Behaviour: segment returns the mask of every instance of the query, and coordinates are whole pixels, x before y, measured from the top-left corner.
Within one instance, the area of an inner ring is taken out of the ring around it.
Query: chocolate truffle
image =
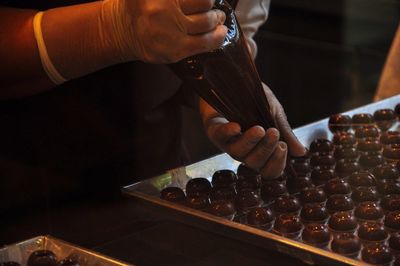
[[[353,174],[349,176],[348,181],[349,185],[353,187],[368,187],[375,186],[375,184],[376,184],[374,175],[372,174],[368,171],[360,171],[358,172]]]
[[[302,191],[300,193],[300,197],[299,197],[302,203],[322,203],[326,201],[327,199],[327,197],[323,189],[319,187],[309,187],[302,189]]]
[[[356,129],[366,125],[373,124],[374,122],[373,116],[371,114],[367,113],[357,113],[359,114],[354,114],[352,117],[352,125],[353,129]]]
[[[367,201],[376,202],[379,200],[379,196],[377,190],[373,187],[355,187],[357,188],[353,188],[353,191],[351,196],[354,202],[358,203],[363,202],[369,202]]]
[[[384,224],[387,228],[393,231],[399,231],[400,229],[400,211],[391,211],[393,212],[389,212],[385,215]]]
[[[320,168],[329,169],[333,168],[335,166],[336,162],[336,160],[332,155],[328,154],[321,155],[319,154],[316,154],[312,155],[310,163],[313,167],[315,167],[319,166]]]
[[[32,252],[28,259],[27,266],[56,266],[57,264],[57,258],[55,254],[52,251],[48,250],[39,250]]]
[[[311,176],[312,182],[317,186],[325,184],[331,179],[332,179],[335,177],[333,169],[325,169],[318,167],[317,167],[312,171]]]
[[[306,224],[304,228],[302,234],[302,239],[304,243],[322,248],[327,246],[331,238],[331,236],[327,226],[324,224]]]
[[[225,217],[228,219],[233,219],[233,217],[236,211],[235,210],[234,204],[230,201],[226,200],[218,200],[211,202],[210,211],[211,214],[221,217]]]
[[[358,231],[358,237],[362,240],[364,240],[370,242],[382,242],[386,240],[388,236],[388,233],[386,232],[384,227],[382,223],[373,221],[368,221],[360,224]]]
[[[294,177],[288,178],[287,182],[286,180],[286,185],[289,192],[291,194],[299,193],[301,190],[307,187],[312,187],[314,186],[310,178],[311,177],[305,176],[303,177]]]
[[[256,207],[256,208],[249,209],[251,210],[246,214],[246,220],[248,225],[262,229],[266,230],[270,230],[272,226],[272,223],[274,219],[272,212],[269,208],[265,207]]]
[[[380,153],[382,150],[382,146],[378,139],[374,138],[366,138],[359,140],[357,146],[357,150],[361,152],[361,153],[376,154]]]
[[[356,143],[357,145],[357,140],[353,134],[349,132],[341,132],[339,133],[335,133],[332,139],[333,144],[340,147],[345,148],[350,148],[355,147]]]
[[[240,214],[246,213],[250,208],[261,206],[262,202],[261,198],[257,192],[250,190],[242,190],[237,193],[237,194],[235,202],[237,211]]]
[[[326,193],[326,194],[330,195],[339,194],[343,194],[347,195],[347,194],[351,193],[351,188],[348,182],[347,182],[343,179],[337,178],[335,178],[330,180],[325,184],[324,189]]]
[[[349,212],[337,212],[330,216],[328,223],[329,227],[329,228],[333,230],[333,231],[342,232],[353,232],[357,229],[357,225],[358,225],[355,217]]]
[[[400,194],[400,183],[395,180],[391,179],[384,179],[377,181],[376,187],[378,191],[381,195],[398,194]]]
[[[58,262],[58,266],[80,266],[80,263],[77,261],[71,258],[67,258]]]
[[[309,203],[304,205],[301,211],[300,217],[302,218],[303,222],[308,223],[312,222],[314,223],[321,222],[319,223],[325,222],[330,217],[326,208],[320,204],[316,203]]]
[[[236,173],[231,170],[225,169],[224,170],[220,170],[215,172],[212,177],[212,182],[211,182],[214,188],[223,188],[230,187],[234,185],[237,179]]]
[[[234,187],[221,188],[217,188],[213,187],[210,193],[210,197],[211,201],[220,200],[225,200],[234,201],[236,197],[236,191]]]
[[[398,253],[400,252],[400,233],[397,232],[392,234],[391,235],[388,242],[389,243],[389,247]]]
[[[300,203],[296,197],[287,195],[282,195],[275,200],[274,205],[273,207],[275,212],[280,213],[297,213],[300,211],[301,207]]]
[[[394,166],[390,164],[383,164],[378,166],[373,170],[373,172],[374,176],[378,179],[398,179],[399,177],[399,173],[398,169]]]
[[[186,199],[185,200],[185,205],[188,207],[198,210],[207,210],[210,205],[210,200],[208,196],[204,194],[200,194],[202,195],[187,195]]]
[[[263,200],[265,203],[269,203],[273,201],[280,196],[283,195],[287,194],[287,189],[285,184],[281,182],[273,181],[269,181],[271,182],[266,182],[262,185],[261,190],[261,196]]]
[[[387,195],[383,197],[382,196],[381,203],[380,203],[383,210],[388,212],[400,210],[400,195],[398,194],[393,194],[391,195]]]
[[[382,152],[383,157],[389,161],[390,162],[396,162],[400,160],[400,144],[393,144],[386,146],[383,150],[383,154]]]
[[[192,196],[207,195],[210,193],[211,189],[211,183],[205,178],[194,178],[190,180],[189,180],[187,184],[186,185],[186,194]]]
[[[367,169],[373,169],[378,166],[383,164],[384,162],[384,158],[379,154],[362,154],[360,157],[359,162],[362,168]]]
[[[312,141],[310,145],[310,152],[313,153],[324,154],[328,154],[333,152],[334,147],[333,143],[330,140],[326,139],[320,138]]]
[[[297,238],[299,235],[303,227],[299,217],[295,215],[287,214],[280,214],[276,219],[274,226],[274,231],[286,237],[291,238]]]
[[[311,167],[310,162],[294,162],[296,163],[291,163],[291,166],[296,174],[296,176],[304,176],[311,172]]]
[[[359,157],[359,154],[356,148],[348,148],[338,147],[340,148],[336,148],[334,152],[334,157],[336,160],[347,159],[347,161],[357,161]]]
[[[389,265],[393,260],[393,256],[386,245],[377,243],[371,245],[369,245],[363,248],[361,255],[363,261],[370,264],[381,265]]]
[[[394,110],[390,109],[378,109],[380,110],[376,110],[373,115],[375,122],[379,128],[383,131],[385,131],[392,127],[396,120],[396,116],[394,112]]]
[[[356,172],[360,170],[360,166],[358,162],[350,160],[342,159],[338,161],[337,162],[335,168],[335,172],[339,177],[344,178],[345,178]]]
[[[181,188],[177,187],[166,187],[168,188],[164,188],[161,192],[161,198],[165,200],[177,203],[183,203],[185,200],[185,194],[183,190]]]
[[[400,144],[400,132],[398,131],[388,131],[383,133],[382,132],[380,139],[381,144],[385,145],[396,144]]]
[[[354,208],[354,203],[350,197],[351,196],[343,195],[333,195],[329,197],[326,204],[328,211],[333,212],[331,213],[342,211],[352,211]]]
[[[379,220],[383,218],[384,214],[382,209],[377,203],[373,202],[366,201],[361,203],[356,207],[354,214],[355,213],[356,218],[363,220]]]
[[[359,252],[361,249],[361,243],[357,236],[351,233],[342,233],[335,235],[332,241],[331,246],[332,251],[345,256],[352,257],[354,258],[358,256]]]
[[[257,177],[247,177],[239,176],[239,178],[237,182],[236,183],[236,189],[237,191],[244,190],[251,190],[255,191],[259,189],[261,184],[261,179],[260,179]]]
[[[374,125],[366,125],[355,129],[355,137],[359,139],[366,138],[379,138],[380,136],[380,131],[378,127]]]
[[[237,172],[237,176],[244,177],[251,177],[260,176],[260,173],[253,169],[243,164],[240,164],[238,167]]]
[[[328,122],[328,127],[332,133],[340,132],[344,131],[348,131],[351,127],[352,120],[350,116],[349,115],[341,114],[333,114],[335,115],[331,115]]]

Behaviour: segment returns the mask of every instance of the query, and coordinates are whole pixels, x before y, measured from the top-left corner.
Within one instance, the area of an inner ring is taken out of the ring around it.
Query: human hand
[[[137,60],[152,63],[172,63],[193,55],[218,48],[223,42],[227,29],[223,24],[225,20],[224,12],[212,9],[215,0],[137,0],[133,1],[125,0],[104,0],[102,7],[100,28],[107,40],[118,46],[118,56],[122,61]]]
[[[265,84],[263,84],[266,95],[269,102],[272,115],[278,128],[270,128],[265,130],[260,126],[255,126],[242,133],[240,125],[234,122],[230,122],[209,105],[203,100],[200,101],[200,109],[207,135],[215,145],[235,159],[244,163],[248,166],[259,171],[264,178],[271,179],[279,177],[282,173],[286,165],[287,151],[292,156],[302,156],[306,153],[306,149],[298,140],[294,134],[287,120],[286,115],[281,105],[272,92]]]

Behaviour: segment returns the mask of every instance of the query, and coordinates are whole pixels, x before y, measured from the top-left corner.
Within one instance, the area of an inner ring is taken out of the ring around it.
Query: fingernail
[[[217,15],[218,23],[220,25],[224,24],[226,17],[225,18],[225,13],[222,11],[217,9],[215,10]]]
[[[284,142],[280,141],[279,144],[278,144],[281,151],[284,152],[287,150],[287,144]]]

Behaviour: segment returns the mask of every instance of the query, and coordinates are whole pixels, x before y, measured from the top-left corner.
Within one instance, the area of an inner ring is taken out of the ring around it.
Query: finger
[[[206,52],[219,48],[223,43],[224,40],[227,33],[227,27],[223,25],[218,25],[214,30],[207,33],[196,35],[188,35],[186,41],[185,53],[189,54],[189,56]]]
[[[208,10],[212,9],[215,1],[213,0],[178,0],[179,4],[180,7],[183,13],[187,15],[204,12],[208,11]]]
[[[277,146],[279,142],[279,132],[276,128],[271,128],[266,131],[265,136],[245,158],[244,163],[248,166],[254,169],[259,169],[263,167],[266,163],[273,153]]]
[[[247,155],[262,139],[265,135],[265,131],[262,127],[258,126],[254,126],[243,133],[240,137],[235,139],[226,145],[226,152],[232,157],[240,161],[244,161],[243,160]]]
[[[210,10],[210,11],[203,13],[194,14],[186,17],[186,25],[187,33],[190,34],[197,34],[206,33],[211,31],[215,29],[218,25],[222,25],[224,23],[225,19],[225,13],[219,10]]]
[[[238,137],[241,133],[241,129],[239,125],[239,124],[233,122],[225,123],[222,122],[227,120],[219,119],[221,118],[217,117],[212,119],[208,122],[210,126],[207,129],[207,130],[209,137],[213,142],[215,144],[224,151],[226,151],[226,147],[232,140],[234,138]]]
[[[287,147],[286,143],[282,142],[279,142],[276,149],[275,148],[274,152],[263,168],[260,171],[261,174],[263,178],[268,179],[274,179],[279,177],[282,173],[286,165],[287,151]]]

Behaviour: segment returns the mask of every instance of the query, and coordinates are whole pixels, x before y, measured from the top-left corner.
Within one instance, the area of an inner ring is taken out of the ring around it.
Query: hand
[[[136,60],[153,63],[173,63],[192,55],[212,50],[218,48],[223,42],[227,29],[223,24],[225,20],[225,14],[221,11],[212,9],[215,0],[105,0],[103,4],[100,29],[105,32],[105,36],[113,43],[117,45],[119,49],[119,55],[121,61]]]
[[[268,99],[275,122],[278,128],[270,128],[265,131],[262,127],[258,126],[253,127],[242,133],[240,125],[234,122],[229,122],[220,114],[203,100],[200,103],[200,109],[207,135],[213,143],[223,151],[226,152],[235,159],[244,163],[249,167],[259,170],[263,178],[270,179],[279,177],[285,168],[288,149],[291,156],[302,156],[306,153],[306,149],[298,140],[294,134],[288,122],[284,111],[281,105],[272,92],[265,84],[263,84],[266,95]]]

